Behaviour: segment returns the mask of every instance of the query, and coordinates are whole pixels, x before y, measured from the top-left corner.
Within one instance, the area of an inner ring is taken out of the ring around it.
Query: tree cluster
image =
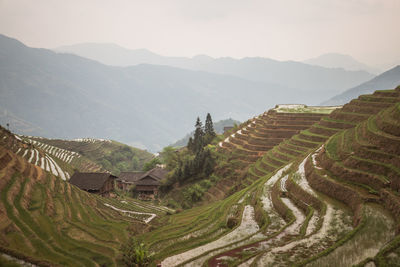
[[[195,130],[193,138],[191,137],[190,137],[188,142],[187,147],[192,153],[196,154],[202,151],[206,145],[210,144],[213,139],[216,135],[215,131],[214,130],[212,119],[210,114],[208,112],[206,119],[204,128],[203,129],[202,123],[199,117],[198,116],[196,122],[195,126]]]
[[[169,156],[172,160],[174,166],[167,165],[168,168],[174,171],[171,176],[160,190],[167,191],[172,188],[172,185],[177,182],[180,184],[191,181],[199,180],[208,177],[212,174],[215,164],[215,160],[212,155],[211,150],[207,148],[207,145],[211,143],[212,140],[216,135],[210,113],[208,113],[206,119],[204,128],[200,119],[198,117],[195,124],[195,129],[194,136],[189,139],[187,146],[187,150],[177,154],[173,157]]]
[[[201,177],[205,177],[209,176],[213,172],[213,168],[215,163],[210,150],[204,148],[212,141],[216,134],[213,127],[213,123],[210,115],[208,112],[206,119],[205,125],[203,128],[201,120],[198,116],[195,126],[195,130],[193,138],[190,138],[187,145],[187,149],[194,155],[194,158],[179,162],[178,167],[175,172],[175,176],[177,180],[181,185],[184,181],[195,179]]]
[[[105,155],[99,163],[107,170],[108,170],[117,175],[121,172],[139,170],[141,167],[141,163],[138,155],[127,146],[122,146],[117,150],[113,151],[110,153]]]

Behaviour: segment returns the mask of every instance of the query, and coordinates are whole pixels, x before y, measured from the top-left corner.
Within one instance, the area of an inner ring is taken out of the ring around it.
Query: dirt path
[[[152,213],[134,212],[136,211],[123,210],[115,207],[107,203],[104,203],[104,205],[113,209],[120,212],[129,214],[142,215],[149,215],[150,217],[144,220],[142,220],[146,223],[148,223],[156,217],[156,214]]]

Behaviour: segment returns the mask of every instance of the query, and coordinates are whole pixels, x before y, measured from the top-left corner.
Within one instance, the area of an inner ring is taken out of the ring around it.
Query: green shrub
[[[126,266],[131,267],[148,266],[151,264],[152,260],[152,255],[150,255],[147,249],[144,244],[140,242],[133,237],[131,236],[127,241],[126,243],[121,246],[121,254],[122,260],[125,265]]]

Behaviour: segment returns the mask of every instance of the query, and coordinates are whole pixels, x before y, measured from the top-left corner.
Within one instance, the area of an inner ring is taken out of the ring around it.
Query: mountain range
[[[350,89],[349,89],[342,93],[329,99],[329,100],[322,102],[322,105],[342,105],[350,101],[351,99],[356,98],[360,95],[365,94],[369,94],[377,90],[386,90],[397,87],[400,83],[400,65],[395,67],[368,81]]]
[[[184,61],[199,64],[203,70],[186,69],[169,66],[142,64],[127,67],[106,65],[93,60],[70,54],[60,53],[45,49],[31,48],[14,39],[0,34],[0,124],[10,123],[10,128],[17,133],[55,138],[76,138],[87,137],[113,139],[155,152],[172,143],[192,129],[195,118],[210,113],[215,121],[231,117],[242,121],[262,112],[278,103],[303,103],[311,105],[322,102],[328,97],[373,78],[371,74],[361,71],[348,71],[341,69],[331,69],[294,62],[282,62],[260,58],[247,58],[239,60],[228,58],[214,59],[206,57],[198,57]]]
[[[342,68],[346,70],[354,71],[363,70],[377,75],[383,72],[379,69],[374,67],[369,66],[366,64],[358,61],[351,56],[337,53],[327,53],[314,58],[311,58],[302,62],[312,65],[320,66],[328,68]]]
[[[199,55],[192,58],[178,57],[168,57],[159,55],[145,49],[130,50],[114,44],[87,43],[56,48],[54,51],[70,53],[98,61],[106,65],[121,66],[129,66],[141,64],[146,64],[163,65],[192,70],[209,72],[219,74],[231,75],[245,79],[258,82],[265,82],[279,85],[293,89],[293,92],[297,92],[324,91],[325,94],[330,94],[353,87],[374,77],[374,75],[362,70],[352,71],[347,71],[343,69],[335,69],[309,65],[304,63],[292,61],[279,61],[267,58],[257,57],[248,57],[240,59],[236,59],[228,57],[218,58],[214,58],[204,55]],[[316,104],[315,99],[312,95],[308,100],[308,104]]]

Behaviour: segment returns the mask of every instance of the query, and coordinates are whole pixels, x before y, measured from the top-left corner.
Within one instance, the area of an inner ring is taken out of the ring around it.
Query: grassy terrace
[[[326,152],[330,159],[338,162],[333,166],[337,169],[343,168],[349,173],[357,171],[357,175],[365,175],[370,179],[374,179],[384,186],[388,183],[385,175],[391,172],[398,176],[397,167],[389,165],[390,161],[398,156],[388,154],[387,151],[374,151],[376,156],[386,152],[385,163],[376,163],[369,159],[361,158],[350,154],[350,160],[344,161],[343,155],[349,155],[357,144],[355,137],[348,142],[350,133],[357,132],[354,128],[358,122],[364,121],[386,107],[393,105],[395,99],[400,100],[398,93],[392,90],[372,94],[374,108],[364,108],[363,102],[367,105],[371,100],[366,96],[362,96],[342,110],[337,110],[330,116],[317,123],[309,130],[304,131],[283,142],[274,149],[269,151],[249,168],[249,177],[267,177],[280,167],[297,158],[304,157],[320,146],[329,139],[326,145]],[[320,259],[326,259],[326,255],[331,255],[332,262],[339,263],[346,250],[352,250],[347,253],[349,259],[341,263],[357,263],[368,257],[373,256],[382,248],[384,242],[388,242],[394,232],[390,215],[382,215],[378,208],[369,206],[363,209],[358,208],[354,199],[347,203],[353,208],[354,214],[357,218],[352,220],[359,225],[353,230],[336,240],[331,240],[329,246],[324,250],[314,250],[309,256],[316,254],[304,263]],[[375,184],[372,188],[364,179],[364,182],[355,180],[351,181],[340,179],[329,170],[319,176],[329,175],[322,179],[328,179],[333,186],[343,184],[349,194],[359,194],[361,199],[376,202],[379,194],[379,188]],[[382,128],[393,129],[398,125],[395,118],[400,107],[396,106],[396,112],[391,111],[392,116],[379,125],[370,123],[369,130],[382,126],[377,133],[381,132]],[[380,234],[376,236],[377,244],[371,253],[361,253],[357,252],[360,248],[373,246],[367,242],[369,231],[374,231]],[[376,173],[368,176],[367,169],[363,169],[369,164],[374,167],[381,166],[377,169],[384,170],[384,173]],[[384,262],[388,260],[389,249],[384,249],[379,255],[379,260]],[[296,251],[292,250],[287,254],[283,254],[278,258],[284,262]],[[388,205],[392,205],[395,193],[387,193],[391,198],[383,201]],[[396,245],[400,242],[393,241],[390,245],[394,248],[389,251],[398,251]],[[374,144],[378,144],[384,142],[375,136],[376,140]],[[364,152],[374,150],[370,147],[361,149]],[[337,253],[329,254],[337,247],[344,247],[336,249]],[[306,218],[310,219],[310,213],[305,212]],[[352,163],[359,164],[356,168],[352,168]],[[387,139],[391,139],[385,134],[380,134]],[[354,129],[343,132],[343,129],[353,128]],[[357,242],[361,242],[360,247],[356,246]],[[379,228],[385,231],[375,231]],[[240,262],[246,261],[243,257]],[[378,258],[371,260],[377,262]],[[331,138],[335,133],[339,133]],[[304,247],[300,251],[304,252]],[[307,227],[304,223],[303,228]],[[257,260],[261,259],[260,255]],[[228,255],[228,253],[220,255]]]
[[[3,132],[0,150],[0,210],[1,214],[0,223],[0,251],[9,255],[40,265],[65,266],[97,266],[101,265],[112,266],[119,265],[118,256],[120,244],[126,240],[128,234],[127,228],[143,225],[142,221],[149,216],[139,214],[134,218],[126,216],[106,206],[105,202],[121,209],[142,212],[154,212],[160,215],[165,214],[164,210],[130,201],[124,204],[114,199],[106,199],[82,191],[36,166],[30,164],[23,158],[6,148],[19,143],[6,141],[12,138]]]
[[[106,207],[105,202],[118,208],[147,212],[154,212],[160,215],[141,237],[157,261],[218,240],[238,228],[244,211],[250,205],[254,210],[254,219],[259,227],[258,232],[215,249],[210,259],[203,254],[198,257],[205,260],[201,264],[214,266],[218,263],[237,265],[241,263],[266,266],[272,262],[283,265],[322,265],[329,263],[337,266],[373,262],[377,265],[386,266],[400,257],[400,238],[394,236],[395,230],[400,230],[400,219],[399,138],[396,130],[399,125],[400,104],[393,105],[378,114],[378,108],[363,109],[363,102],[368,103],[368,96],[363,96],[347,108],[336,110],[309,129],[309,125],[299,133],[289,138],[267,151],[244,149],[242,144],[251,138],[257,127],[266,133],[269,120],[287,121],[288,113],[282,113],[287,118],[271,119],[275,114],[260,116],[255,124],[247,127],[254,129],[241,135],[239,142],[225,142],[217,153],[231,153],[224,167],[228,168],[232,157],[241,162],[240,168],[244,170],[249,166],[248,175],[237,179],[243,185],[231,191],[229,196],[222,200],[171,215],[161,216],[166,211],[140,202],[108,200],[85,193],[22,159],[9,150],[0,147],[0,212],[8,216],[0,216],[0,231],[1,249],[7,253],[34,263],[68,266],[80,265],[91,266],[105,265],[110,266],[118,265],[118,246],[126,239],[128,226],[143,226],[139,221],[142,217],[130,218]],[[396,90],[378,92],[371,96],[376,103],[393,103],[393,98],[400,98]],[[273,179],[275,171],[289,163],[293,165]],[[228,218],[236,218],[236,224],[231,229],[227,225]],[[251,165],[249,157],[257,158],[257,154],[264,155]],[[260,136],[256,136],[254,142],[260,142]],[[314,150],[324,145],[318,153]]]
[[[286,161],[295,157],[297,153],[286,153],[284,149],[270,150],[275,146],[303,130],[307,129],[316,122],[328,115],[327,110],[332,111],[336,108],[330,107],[323,110],[325,111],[320,113],[316,112],[321,108],[306,107],[314,111],[311,113],[293,112],[293,110],[288,113],[271,110],[241,125],[236,130],[226,134],[224,139],[229,138],[226,142],[221,142],[219,146],[228,153],[232,154],[233,158],[241,160],[245,163],[244,169],[254,162],[262,155],[270,159],[268,163],[263,164],[257,163],[257,167],[251,167],[249,170],[251,178],[243,180],[243,186],[247,186],[255,178],[263,176],[267,172],[274,170],[278,167],[286,163]],[[310,133],[308,134],[313,139],[304,141],[314,147],[314,142],[311,140],[318,139],[325,138],[318,133]]]
[[[239,205],[240,210],[243,204],[238,204],[239,200],[246,194],[254,190],[261,182],[257,181],[247,188],[232,195],[220,201],[215,202],[211,204],[183,211],[183,212],[165,217],[160,227],[153,231],[145,234],[143,236],[151,251],[157,252],[156,259],[160,260],[168,256],[184,252],[190,249],[210,242],[233,230],[228,228],[226,222],[228,217],[232,212],[232,208]]]
[[[396,229],[400,229],[400,197],[398,193],[400,188],[400,173],[399,164],[393,164],[398,158],[400,147],[399,137],[392,134],[399,134],[393,128],[400,124],[399,107],[400,103],[397,103],[362,122],[355,128],[346,130],[330,138],[325,147],[325,152],[319,155],[316,160],[324,167],[324,173],[340,184],[348,186],[363,196],[364,200],[381,203],[380,207],[372,206],[362,215],[369,218],[358,234],[345,245],[320,261],[316,261],[312,266],[316,266],[327,260],[340,265],[347,263],[342,260],[349,256],[344,257],[339,255],[350,254],[345,251],[352,251],[350,255],[356,260],[364,262],[360,266],[369,262],[373,262],[382,266],[386,266],[393,260],[390,258],[400,258],[399,243],[394,236]],[[371,245],[368,240],[373,240],[380,245],[369,253],[359,252],[363,257],[356,256],[354,251],[358,250],[363,246]],[[397,93],[393,91],[381,91],[374,95],[374,100],[381,95],[390,95],[390,100]],[[373,233],[377,235],[374,237],[365,237]],[[383,215],[389,211],[392,215]],[[363,95],[360,99],[367,99]],[[313,170],[319,172],[321,170]]]
[[[367,120],[369,116],[377,113],[387,105],[393,105],[393,99],[400,101],[400,97],[394,95],[399,94],[394,90],[390,90],[388,91],[378,92],[377,94],[360,96],[357,100],[357,105],[350,103],[345,105],[340,109],[336,107],[331,109],[330,115],[327,117],[323,117],[320,121],[316,123],[308,130],[304,130],[278,145],[276,149],[282,154],[286,154],[285,156],[290,160],[293,156],[288,149],[294,150],[299,155],[306,156],[306,155],[320,146],[331,136],[343,129],[351,128],[355,127],[358,122]],[[290,161],[282,161],[283,157],[279,157],[267,153],[258,161],[262,161],[267,165],[280,166]],[[364,99],[368,99],[369,96],[381,104],[382,108],[374,107],[367,112],[362,104],[364,102],[367,107],[369,102]],[[330,147],[335,146],[337,137],[332,140]],[[303,107],[299,106],[293,106],[294,110]],[[363,114],[359,113],[362,109]],[[286,108],[284,105],[280,108]],[[386,96],[390,94],[390,98]],[[265,175],[269,173],[266,171]]]
[[[47,139],[38,137],[31,139],[41,143],[79,153],[82,157],[75,157],[72,163],[80,169],[85,168],[91,171],[90,168],[98,170],[99,166],[103,169],[107,169],[118,174],[118,169],[109,169],[111,168],[119,162],[129,163],[133,156],[135,156],[137,160],[137,164],[136,169],[141,169],[144,163],[150,160],[154,156],[150,153],[143,150],[125,145],[116,141],[111,140],[89,139],[91,138],[73,140],[51,139]],[[105,158],[108,162],[112,159],[116,161],[109,164],[104,163]],[[127,153],[129,160],[123,157]]]

